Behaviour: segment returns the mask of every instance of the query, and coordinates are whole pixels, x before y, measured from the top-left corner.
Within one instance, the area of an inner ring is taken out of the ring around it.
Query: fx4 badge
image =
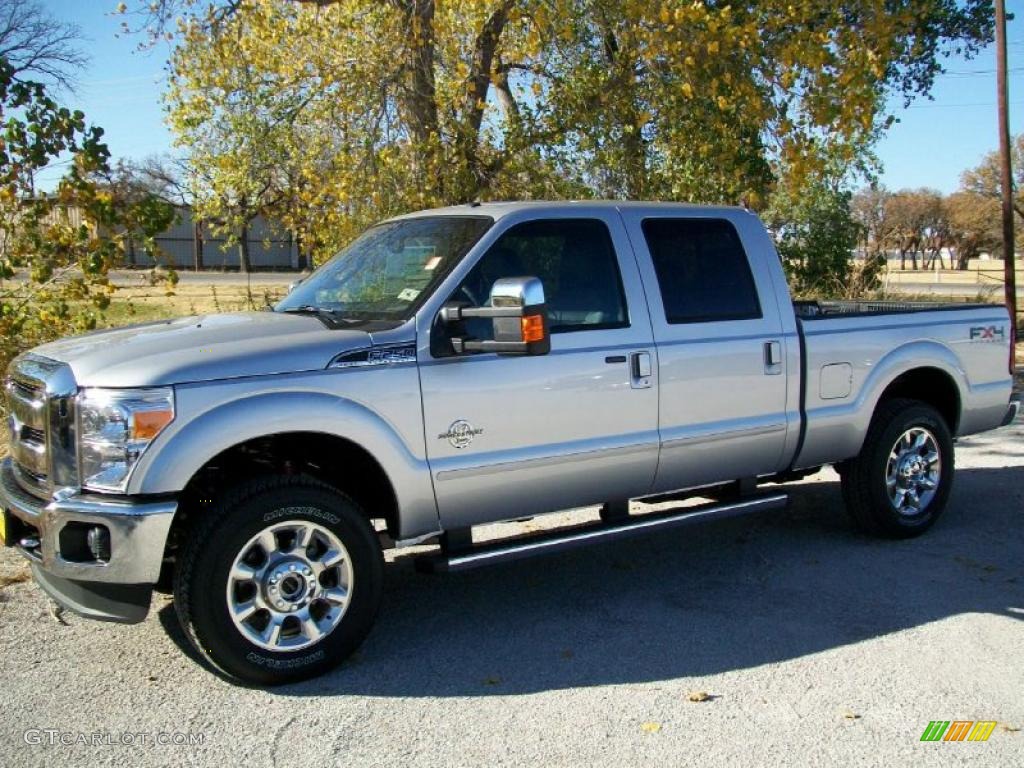
[[[458,449],[465,448],[471,444],[475,436],[482,434],[483,428],[475,428],[468,422],[464,420],[458,420],[451,424],[447,431],[438,435],[438,439],[447,439],[452,446]]]
[[[1005,326],[979,326],[971,327],[970,332],[970,340],[993,341],[1001,341],[1005,340]]]

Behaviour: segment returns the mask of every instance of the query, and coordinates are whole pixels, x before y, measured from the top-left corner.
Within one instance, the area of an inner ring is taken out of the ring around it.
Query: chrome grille
[[[25,377],[18,371],[12,371],[12,376],[6,386],[10,448],[11,455],[29,486],[37,486],[40,490],[44,489],[48,473],[48,458],[46,446],[46,428],[47,416],[45,384]]]
[[[9,444],[16,478],[26,491],[43,498],[48,497],[56,487],[63,487],[76,483],[74,427],[74,379],[67,365],[29,354],[17,358],[10,367],[5,385],[8,413]]]

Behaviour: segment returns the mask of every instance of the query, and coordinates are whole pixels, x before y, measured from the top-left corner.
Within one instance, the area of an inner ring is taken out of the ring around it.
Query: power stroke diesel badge
[[[465,448],[471,444],[475,436],[482,434],[483,428],[475,428],[468,422],[464,420],[457,420],[451,424],[447,431],[438,435],[438,439],[447,439],[452,446],[458,449]]]

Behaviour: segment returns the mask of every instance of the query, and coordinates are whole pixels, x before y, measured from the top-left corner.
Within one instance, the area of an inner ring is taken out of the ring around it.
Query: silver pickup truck
[[[214,668],[234,679],[272,685],[320,674],[353,652],[369,631],[382,598],[383,547],[430,544],[423,567],[454,570],[721,517],[768,510],[786,503],[776,486],[833,463],[841,474],[844,501],[854,522],[867,532],[890,537],[916,536],[932,526],[948,501],[954,474],[954,438],[1007,424],[1017,415],[1012,390],[1012,326],[1002,305],[925,306],[792,303],[773,242],[755,215],[741,209],[659,203],[479,203],[400,216],[373,227],[295,288],[271,311],[191,317],[102,332],[47,344],[14,360],[6,382],[11,454],[2,466],[3,539],[30,560],[37,584],[62,605],[91,618],[137,623],[146,616],[154,587],[170,586],[184,632]],[[472,527],[589,505],[598,508],[592,523],[473,545]],[[665,513],[630,513],[629,499],[704,498]]]

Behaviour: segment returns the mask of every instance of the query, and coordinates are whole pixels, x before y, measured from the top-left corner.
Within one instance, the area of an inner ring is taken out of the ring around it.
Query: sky
[[[970,61],[959,58],[946,60],[947,73],[939,77],[932,92],[933,100],[920,99],[904,110],[899,102],[893,104],[898,121],[876,147],[883,166],[881,182],[891,189],[930,187],[946,194],[957,189],[961,172],[978,164],[984,155],[998,147],[994,44]],[[163,45],[150,52],[137,52],[137,37],[117,38],[119,18],[109,14],[117,4],[112,0],[42,0],[55,17],[74,22],[81,28],[92,63],[80,75],[76,92],[63,100],[83,110],[91,123],[102,126],[113,157],[135,159],[172,150],[173,138],[164,123],[160,96],[164,87],[164,62],[170,49]],[[1011,132],[1024,130],[1024,0],[1007,0],[1007,11],[1020,17],[1009,24],[1008,45]],[[54,168],[38,179],[42,188],[51,186],[62,169]]]

